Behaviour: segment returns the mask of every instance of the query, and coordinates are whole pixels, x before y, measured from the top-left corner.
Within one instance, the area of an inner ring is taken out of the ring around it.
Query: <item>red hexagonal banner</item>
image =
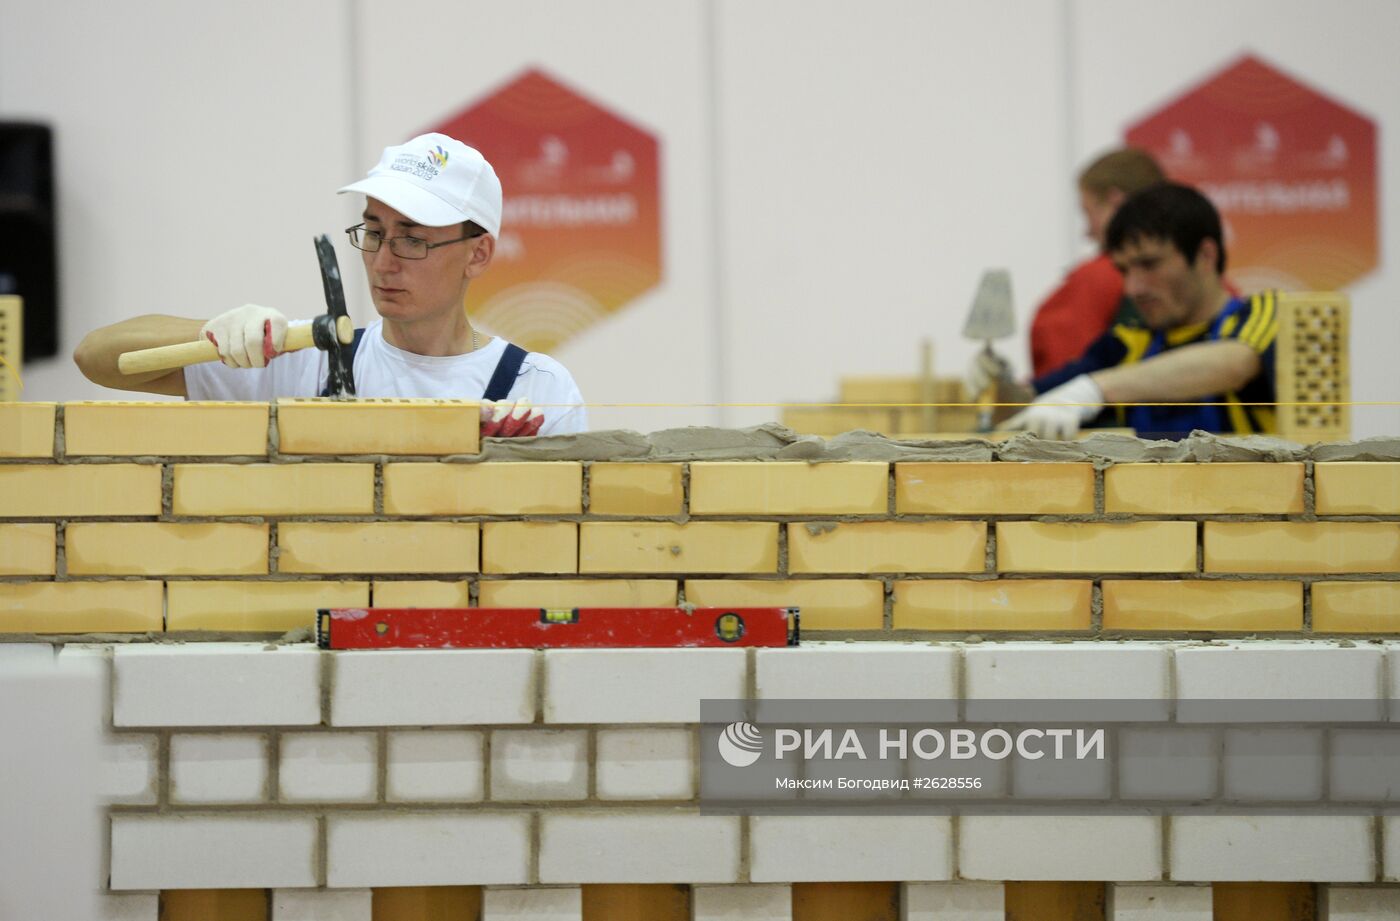
[[[466,307],[483,326],[529,349],[548,352],[656,285],[661,276],[660,199],[658,143],[654,136],[533,68],[431,129],[456,137],[480,150],[496,169],[504,190],[504,214],[495,259],[487,272],[471,283]]]
[[[1246,55],[1127,129],[1127,143],[1152,151],[1171,178],[1200,187],[1219,208],[1226,223],[1229,277],[1243,290],[1267,288],[1335,290],[1370,272],[1379,262],[1376,129],[1373,120],[1285,74],[1256,57]]]

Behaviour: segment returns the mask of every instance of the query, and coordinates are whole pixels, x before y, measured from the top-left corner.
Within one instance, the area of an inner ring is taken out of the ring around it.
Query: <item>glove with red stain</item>
[[[288,323],[287,318],[277,310],[253,304],[247,304],[216,316],[204,324],[200,334],[216,345],[221,363],[232,368],[261,368],[283,350]]]
[[[517,401],[482,401],[481,407],[480,433],[482,437],[527,437],[537,435],[545,420],[544,415],[531,407],[528,398],[522,398]]]

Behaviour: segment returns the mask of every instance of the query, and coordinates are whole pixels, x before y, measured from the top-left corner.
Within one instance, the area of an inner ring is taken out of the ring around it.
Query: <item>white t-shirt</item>
[[[357,397],[480,399],[507,345],[499,336],[475,352],[451,356],[426,356],[404,351],[384,341],[381,319],[366,327],[354,357],[353,373]],[[280,355],[262,369],[233,369],[214,361],[185,368],[186,389],[189,400],[225,400],[268,401],[281,397],[304,397],[320,395],[328,374],[328,356],[317,348],[309,348]],[[546,417],[539,435],[563,434],[584,431],[588,424],[581,394],[570,373],[560,363],[546,355],[530,351],[525,358],[507,398],[513,401],[524,397]]]

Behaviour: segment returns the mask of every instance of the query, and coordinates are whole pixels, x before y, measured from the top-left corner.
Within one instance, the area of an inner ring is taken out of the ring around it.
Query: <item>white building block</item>
[[[203,816],[113,816],[111,835],[111,889],[120,890],[311,887],[317,884],[315,862],[317,822],[313,815],[250,814],[223,817]]]
[[[265,647],[261,644],[212,643],[171,645],[135,644],[115,648],[113,658],[115,676],[114,719],[115,726],[246,726],[313,725],[321,721],[319,650],[297,646]]]
[[[335,654],[331,702],[330,724],[336,726],[403,726],[531,723],[535,717],[534,650],[388,650],[384,651],[358,651]]]
[[[1220,733],[1213,729],[1152,727],[1141,729],[1121,729],[1117,735],[1119,797],[1126,801],[1141,800],[1195,801],[1215,796],[1219,785]]]
[[[484,893],[482,921],[582,921],[582,899],[581,890],[575,886],[554,888],[526,888],[507,889],[487,888]]]
[[[47,643],[34,643],[0,643],[0,668],[8,668],[22,665],[47,664],[52,663],[56,656],[56,650],[54,645]]]
[[[378,775],[378,740],[376,734],[365,732],[318,732],[314,733],[286,733],[281,736],[279,776],[280,799],[285,802],[373,802],[377,797]]]
[[[792,895],[790,886],[768,884],[764,885],[698,886],[692,888],[692,921],[792,921]]]
[[[1035,701],[1052,707],[1057,701],[1139,701],[1133,715],[1136,720],[1166,719],[1170,711],[1168,699],[1170,654],[1165,646],[1146,643],[1005,643],[965,648],[964,655],[967,718],[971,720],[991,718],[999,709],[982,701]]]
[[[944,816],[863,815],[857,816],[753,816],[750,821],[750,878],[756,882],[869,881],[895,880],[908,881],[948,880],[953,876],[952,820]]]
[[[1163,878],[1161,818],[1147,815],[1109,816],[987,816],[963,816],[959,821],[958,868],[960,877],[983,880],[1060,880],[1147,881]]]
[[[1316,802],[1322,798],[1324,785],[1324,735],[1321,730],[1289,728],[1272,729],[1229,729],[1224,731],[1223,795],[1228,800],[1237,802],[1282,801]]]
[[[638,729],[634,730],[600,730],[597,734],[596,777],[597,797],[604,800],[691,799],[695,791],[693,736],[688,729]]]
[[[556,649],[545,651],[545,721],[551,723],[694,723],[700,720],[701,699],[735,700],[745,697],[746,660],[743,649]]]
[[[1390,921],[1400,916],[1400,889],[1388,888],[1341,886],[1333,885],[1326,888],[1326,921]]]
[[[372,921],[372,892],[368,889],[350,889],[342,890],[320,889],[278,889],[273,892],[271,921]]]
[[[1170,821],[1171,878],[1181,881],[1281,881],[1348,882],[1368,881],[1374,878],[1377,856],[1374,852],[1374,820],[1367,816],[1329,815],[1259,815],[1251,816],[1174,816]]]
[[[110,804],[150,805],[156,802],[158,739],[154,735],[108,734],[102,746],[102,762],[99,768],[99,794],[103,801]]]
[[[913,700],[954,701],[958,696],[959,651],[953,648],[871,642],[858,644],[823,643],[776,649],[759,649],[756,654],[756,688],[759,699],[836,700]],[[948,718],[956,718],[956,707],[949,709]],[[758,718],[763,719],[763,708],[760,704]]]
[[[692,812],[626,812],[608,814],[592,812],[542,814],[538,875],[541,883],[733,883],[739,880],[740,856],[740,826],[738,817],[701,816]]]
[[[1382,653],[1378,648],[1330,646],[1318,642],[1258,641],[1177,649],[1175,655],[1177,690],[1177,718],[1182,721],[1208,721],[1237,718],[1221,712],[1218,700],[1297,702],[1292,706],[1269,705],[1257,715],[1251,712],[1250,721],[1276,720],[1283,722],[1335,719],[1335,707],[1315,712],[1320,702],[1336,701],[1357,702],[1343,707],[1344,719],[1384,720],[1381,686]]]
[[[1393,802],[1400,800],[1400,734],[1390,729],[1366,729],[1346,730],[1334,729],[1329,735],[1329,796],[1332,801]]]
[[[960,882],[937,883],[907,883],[903,885],[902,914],[901,921],[1004,921],[1005,915],[1004,885],[1000,883]]]
[[[1386,816],[1380,820],[1382,824],[1383,858],[1383,879],[1388,882],[1400,882],[1400,816]]]
[[[463,885],[519,885],[527,882],[530,851],[529,817],[524,814],[463,813],[415,813],[331,815],[327,820],[327,885],[333,888]]]
[[[1118,884],[1110,887],[1108,921],[1213,921],[1213,896],[1210,886],[1155,884]]]
[[[391,802],[473,802],[483,799],[483,758],[484,734],[477,731],[419,731],[405,730],[387,733],[386,799]]]
[[[108,893],[100,894],[97,901],[98,915],[96,921],[158,921],[159,905],[159,894],[155,892],[121,893]]]
[[[497,730],[491,734],[491,765],[490,796],[493,800],[516,801],[579,800],[588,795],[588,733],[582,730],[561,730],[532,729],[528,730]]]
[[[174,803],[254,803],[267,801],[269,797],[269,761],[267,737],[261,734],[233,733],[228,734],[176,733],[170,737],[170,798]]]

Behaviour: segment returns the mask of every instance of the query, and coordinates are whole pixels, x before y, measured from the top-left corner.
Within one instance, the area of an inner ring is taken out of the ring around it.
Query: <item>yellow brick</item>
[[[527,514],[579,514],[582,508],[582,465],[576,462],[504,463],[488,462],[473,464],[391,463],[384,467],[384,506],[386,515]]]
[[[1303,512],[1304,465],[1300,463],[1174,463],[1160,464],[1118,464],[1105,471],[1105,511],[1109,513],[1166,514],[1294,514]]]
[[[66,404],[64,412],[65,451],[69,456],[92,455],[132,456],[137,455],[184,456],[267,456],[269,406],[265,403],[245,402],[81,402]]]
[[[68,516],[158,516],[162,509],[161,467],[157,465],[123,464],[88,464],[54,465],[23,464],[0,466],[0,516],[21,517]]]
[[[1400,568],[1400,524],[1388,522],[1270,522],[1205,522],[1204,559],[1206,572],[1308,573],[1317,572],[1392,572]]]
[[[895,465],[896,509],[900,514],[1091,514],[1094,510],[1094,470],[1091,464],[1067,463],[999,463],[899,463]]]
[[[68,572],[73,575],[131,574],[136,575],[229,575],[262,574],[268,572],[268,525],[229,523],[138,523],[92,523],[70,524],[66,530],[66,555]]]
[[[1312,630],[1318,633],[1342,632],[1351,633],[1400,633],[1400,582],[1315,582],[1312,587]]]
[[[167,590],[167,631],[204,630],[265,632],[283,632],[300,627],[314,628],[318,608],[365,607],[369,606],[369,585],[365,582],[320,581],[316,582],[285,582],[171,581]]]
[[[533,580],[511,579],[507,580],[482,580],[479,585],[479,604],[484,607],[540,607],[544,608],[601,607],[671,607],[677,604],[677,582],[665,580]]]
[[[600,462],[591,464],[589,471],[590,513],[607,515],[662,516],[680,514],[683,510],[682,465],[658,463],[608,463]]]
[[[80,582],[0,584],[0,633],[85,633],[160,632],[162,628],[162,583],[158,581],[85,581]]]
[[[1009,580],[987,581],[955,580],[898,581],[894,590],[893,625],[895,630],[972,631],[1055,630],[1060,631],[1085,630],[1090,629],[1092,582],[1075,580]]]
[[[685,584],[687,602],[702,606],[723,607],[799,607],[801,631],[845,630],[879,630],[883,628],[884,590],[882,582],[871,580],[822,579],[777,581],[757,580],[688,580]]]
[[[468,582],[420,581],[390,581],[376,580],[372,587],[372,604],[376,607],[462,608],[469,606],[469,586]]]
[[[1262,631],[1299,631],[1303,625],[1302,584],[1298,582],[1253,581],[1245,582],[1206,581],[1106,581],[1102,583],[1104,629],[1142,631],[1165,630]]]
[[[280,452],[284,454],[351,454],[434,455],[474,454],[479,451],[479,403],[428,399],[390,399],[342,401],[325,399],[278,399],[277,420]]]
[[[1196,524],[1192,522],[1155,521],[1123,523],[1083,523],[1001,522],[996,525],[998,572],[1061,572],[1065,573],[1126,572],[1196,572]]]
[[[56,529],[53,523],[10,523],[0,525],[0,575],[51,575],[55,574],[56,548]]]
[[[451,573],[474,572],[478,571],[479,545],[478,525],[471,523],[438,522],[371,522],[367,523],[284,523],[279,526],[279,571],[287,573]]]
[[[1362,462],[1330,462],[1314,464],[1315,492],[1315,511],[1320,515],[1372,514],[1377,515],[1400,515],[1400,463]]]
[[[986,523],[980,521],[912,522],[794,523],[787,525],[789,572],[852,573],[903,572],[979,572],[985,569]]]
[[[489,522],[482,525],[482,573],[578,573],[578,535],[577,524],[570,522]]]
[[[888,463],[848,462],[812,464],[801,462],[697,462],[690,465],[690,512],[695,515],[726,514],[884,514],[888,507]]]
[[[857,377],[841,377],[839,381],[839,399],[841,403],[893,403],[897,404],[920,403],[925,401],[924,383],[918,376],[861,376]]]
[[[659,522],[585,522],[580,527],[580,573],[777,572],[777,522],[692,522],[685,525]]]
[[[322,464],[309,463],[234,465],[216,464],[174,465],[173,514],[196,516],[367,515],[374,511],[374,464]]]
[[[54,428],[56,403],[44,403],[0,402],[0,457],[11,458],[52,458],[54,453]]]

